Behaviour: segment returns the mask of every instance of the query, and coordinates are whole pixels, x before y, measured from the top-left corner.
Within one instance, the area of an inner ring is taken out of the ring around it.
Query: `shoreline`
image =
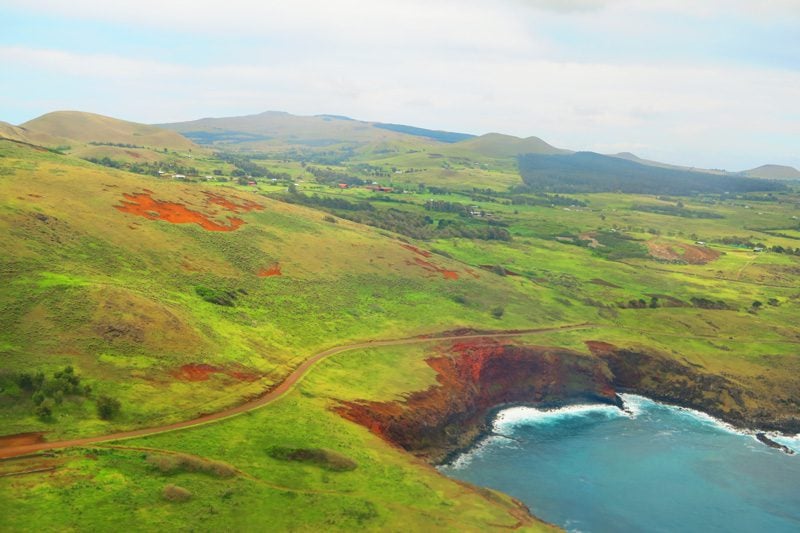
[[[751,437],[763,445],[780,451],[791,456],[798,454],[795,450],[772,439],[775,438],[799,438],[800,434],[792,434],[738,426],[730,422],[690,406],[682,405],[672,402],[666,402],[649,397],[633,390],[624,390],[617,393],[618,402],[609,402],[599,398],[571,398],[562,402],[515,402],[496,406],[488,411],[481,429],[469,444],[453,449],[442,458],[431,462],[434,467],[451,466],[460,458],[473,452],[481,446],[483,442],[492,437],[499,437],[513,440],[510,436],[495,432],[495,424],[501,412],[517,407],[526,407],[545,412],[575,406],[615,406],[622,412],[632,414],[625,401],[620,395],[626,394],[639,397],[656,404],[683,411],[689,412],[697,418],[704,418],[709,420],[715,425],[725,430],[738,435]]]

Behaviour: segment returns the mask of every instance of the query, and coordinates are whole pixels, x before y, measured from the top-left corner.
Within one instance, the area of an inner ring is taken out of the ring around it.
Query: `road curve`
[[[238,405],[192,419],[159,426],[119,432],[97,436],[0,448],[0,459],[20,456],[43,451],[75,447],[152,435],[193,427],[229,418],[265,406],[285,396],[301,378],[319,361],[343,352],[367,348],[465,340],[477,338],[506,338],[541,333],[570,330],[591,327],[589,323],[578,324],[543,328],[506,331],[495,331],[480,333],[431,335],[399,339],[370,341],[335,347],[316,354],[304,361],[282,381],[273,388],[254,399]]]

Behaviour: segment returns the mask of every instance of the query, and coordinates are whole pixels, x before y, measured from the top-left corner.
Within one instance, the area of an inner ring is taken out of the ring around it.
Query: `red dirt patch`
[[[257,275],[260,277],[282,276],[282,272],[281,269],[280,264],[276,262],[268,268],[264,268],[260,269]]]
[[[208,380],[212,374],[222,372],[221,368],[206,364],[187,364],[182,366],[171,374],[180,380],[196,382]]]
[[[441,272],[443,275],[445,279],[455,280],[459,280],[459,276],[456,271],[446,270],[442,269]]]
[[[412,265],[416,265],[421,267],[429,272],[442,274],[445,279],[454,280],[458,280],[460,275],[455,271],[444,269],[434,264],[419,258],[415,257],[413,262],[411,261],[407,261],[407,264]]]
[[[260,376],[257,374],[243,370],[225,369],[207,364],[202,363],[198,364],[188,364],[184,365],[172,372],[172,376],[181,380],[193,382],[206,381],[211,378],[211,374],[222,373],[239,381],[246,381],[250,382],[258,380]]]
[[[204,193],[207,197],[207,202],[221,207],[225,209],[236,213],[253,211],[256,210],[263,210],[264,206],[261,204],[235,196],[230,196],[241,203],[237,203],[219,194],[206,191]]]
[[[612,344],[606,342],[589,340],[584,342],[592,353],[596,355],[601,354],[612,352],[618,348]]]
[[[650,241],[646,243],[651,256],[657,259],[669,261],[682,262],[695,265],[705,264],[718,258],[721,254],[717,251],[709,248],[679,243],[667,243],[659,241]]]
[[[26,433],[22,433],[13,435],[0,436],[0,448],[4,448],[22,446],[41,443],[45,442],[44,432],[30,432]]]
[[[162,220],[175,224],[194,223],[209,231],[234,231],[245,223],[240,218],[228,217],[229,225],[221,224],[210,219],[203,213],[189,209],[182,204],[152,199],[150,191],[142,193],[124,194],[125,200],[121,200],[121,205],[113,206],[118,210],[147,218],[151,220]]]
[[[421,249],[409,244],[400,244],[402,247],[413,252],[426,258],[430,258],[433,254],[431,252],[424,250]]]

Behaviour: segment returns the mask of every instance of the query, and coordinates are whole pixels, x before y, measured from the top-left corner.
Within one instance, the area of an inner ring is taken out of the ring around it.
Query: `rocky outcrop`
[[[452,344],[439,356],[431,358],[426,362],[437,372],[437,385],[408,395],[404,402],[343,402],[337,409],[342,416],[366,426],[372,432],[397,445],[432,462],[442,461],[450,454],[471,444],[480,434],[488,429],[488,414],[501,406],[516,404],[560,404],[572,401],[618,402],[612,382],[612,378],[603,360],[565,349],[507,344],[488,339]]]
[[[792,433],[800,433],[800,392],[794,382],[770,383],[759,377],[738,376],[736,379],[711,373],[703,368],[684,363],[659,352],[619,348],[603,342],[589,341],[587,345],[594,354],[606,363],[613,376],[613,385],[620,391],[634,392],[655,400],[695,409],[704,412],[738,427]]]

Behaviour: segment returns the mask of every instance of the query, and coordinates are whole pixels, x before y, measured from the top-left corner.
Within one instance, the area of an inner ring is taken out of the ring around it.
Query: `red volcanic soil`
[[[260,277],[282,276],[280,264],[276,262],[268,268],[264,268],[260,269],[257,275]]]
[[[415,257],[413,261],[407,261],[407,264],[412,265],[417,265],[430,272],[442,274],[445,279],[452,280],[458,280],[460,275],[455,271],[444,269],[434,264],[419,258]]]
[[[650,241],[646,243],[650,254],[653,258],[669,261],[676,261],[696,265],[702,265],[717,259],[721,254],[717,251],[709,248],[679,243],[667,243],[655,241]]]
[[[409,244],[402,243],[400,246],[426,258],[432,257],[430,256],[434,255],[430,252],[419,248]]]
[[[0,436],[0,448],[14,447],[35,444],[45,442],[44,436],[44,432],[31,432],[27,433],[22,433],[14,435]]]
[[[199,381],[204,381],[208,380],[211,374],[222,372],[221,368],[206,364],[187,364],[182,366],[171,374],[175,377],[185,381],[190,381],[194,382]]]
[[[203,192],[207,197],[207,202],[213,204],[217,205],[227,210],[238,213],[264,209],[264,205],[234,196],[230,196],[241,203],[237,203],[221,195],[206,191]]]
[[[225,369],[211,365],[210,364],[188,364],[184,365],[172,372],[173,376],[180,380],[194,382],[207,381],[212,374],[222,373],[239,381],[255,381],[260,378],[257,374],[240,370]]]
[[[590,399],[607,403],[616,403],[615,391],[606,368],[599,359],[559,348],[505,344],[489,339],[480,339],[458,342],[447,347],[444,354],[427,360],[428,365],[437,372],[437,383],[426,390],[412,393],[402,401],[378,402],[341,402],[336,409],[340,415],[364,426],[380,437],[420,456],[435,461],[443,460],[448,453],[467,445],[488,428],[487,415],[498,406],[519,403],[550,403],[581,399]]]
[[[152,199],[150,191],[142,193],[124,194],[125,200],[121,200],[121,205],[113,206],[118,210],[147,218],[151,220],[162,220],[175,224],[194,223],[209,231],[234,231],[245,223],[240,218],[228,217],[229,225],[221,224],[209,219],[207,215],[190,209],[181,204],[172,202]]]

